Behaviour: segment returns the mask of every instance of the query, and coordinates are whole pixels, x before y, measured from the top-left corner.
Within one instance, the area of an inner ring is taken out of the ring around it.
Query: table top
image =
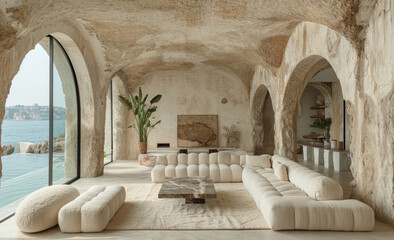
[[[216,198],[216,193],[214,185],[210,178],[202,177],[182,177],[180,178],[166,178],[163,183],[158,195],[159,198],[186,198],[190,197],[195,198]]]

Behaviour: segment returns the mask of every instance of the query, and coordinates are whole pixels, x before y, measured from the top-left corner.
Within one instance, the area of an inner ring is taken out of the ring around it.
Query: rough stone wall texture
[[[365,49],[361,53],[352,47],[351,43],[338,33],[324,26],[306,22],[298,25],[289,40],[281,66],[278,71],[271,74],[267,70],[257,69],[252,83],[251,96],[261,83],[270,89],[277,89],[273,93],[276,123],[275,152],[283,156],[294,157],[294,153],[296,138],[296,122],[294,118],[297,114],[297,100],[313,74],[323,68],[322,59],[327,60],[337,74],[342,89],[343,97],[346,101],[346,109],[349,116],[350,148],[352,160],[351,169],[354,177],[353,186],[353,197],[365,202],[373,207],[379,219],[393,223],[393,158],[394,154],[393,105],[393,51],[391,46],[393,27],[391,13],[393,5],[386,1],[379,1],[374,14],[366,31]]]
[[[120,76],[116,75],[112,80],[113,98],[113,146],[113,160],[123,160],[128,159],[128,149],[130,145],[127,142],[127,133],[132,130],[128,128],[128,119],[129,113],[127,109],[118,99],[118,95],[127,96],[128,92],[128,89],[124,82]],[[137,159],[135,158],[129,158],[132,159]],[[136,143],[133,144],[136,145]]]
[[[339,141],[343,141],[343,99],[341,87],[339,82],[334,82],[332,85],[332,116],[331,137],[331,139],[334,139]]]
[[[360,80],[357,86],[357,92],[356,101],[351,112],[352,118],[351,140],[352,164],[351,168],[354,176],[353,187],[353,193],[355,197],[364,201],[373,206],[377,215],[384,220],[394,223],[393,167],[394,159],[394,130],[393,126],[394,118],[394,81],[393,77],[394,65],[394,49],[392,44],[394,40],[394,35],[393,2],[388,0],[382,0],[377,2],[376,8],[367,28],[364,50],[361,55],[360,72]]]
[[[11,84],[13,78],[17,72],[24,57],[42,38],[49,34],[53,34],[61,43],[70,57],[78,79],[78,84],[80,89],[85,89],[80,92],[81,102],[84,102],[81,106],[81,150],[81,176],[87,177],[100,175],[103,171],[103,167],[101,163],[103,156],[102,148],[103,142],[102,133],[104,124],[102,115],[104,114],[102,100],[102,95],[98,94],[100,88],[100,84],[91,85],[90,79],[104,79],[104,71],[100,71],[97,65],[92,49],[95,45],[90,43],[78,30],[68,23],[61,23],[50,25],[45,25],[39,28],[27,35],[19,38],[10,49],[0,52],[0,57],[3,68],[0,74],[1,87],[0,90],[0,124],[4,116],[5,103]]]

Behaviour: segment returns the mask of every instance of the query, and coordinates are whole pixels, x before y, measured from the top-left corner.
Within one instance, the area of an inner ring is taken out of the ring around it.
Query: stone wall
[[[102,174],[103,170],[103,154],[104,136],[103,132],[104,128],[104,105],[105,94],[101,94],[102,89],[106,86],[101,84],[100,79],[106,79],[105,71],[101,70],[103,68],[96,59],[96,54],[100,53],[99,46],[91,41],[91,38],[86,38],[85,34],[79,31],[77,27],[69,23],[59,22],[56,24],[42,25],[33,31],[19,37],[8,50],[0,52],[0,63],[2,67],[0,74],[0,126],[3,119],[5,111],[5,104],[13,78],[18,71],[21,63],[27,52],[34,48],[35,45],[48,34],[52,34],[62,45],[65,49],[73,65],[77,78],[80,91],[81,107],[81,177],[90,177]],[[97,80],[96,84],[92,84],[91,79]]]
[[[351,169],[354,177],[353,186],[353,196],[366,202],[374,208],[377,216],[385,221],[394,223],[394,193],[393,189],[394,139],[394,58],[394,46],[393,48],[394,35],[393,2],[389,0],[379,0],[376,5],[375,11],[369,22],[369,25],[366,31],[366,38],[363,52],[361,53],[359,73],[359,84],[357,84],[356,100],[350,110],[352,117],[351,142],[352,162]]]
[[[394,107],[393,71],[394,67],[392,41],[394,40],[392,35],[393,27],[391,14],[393,5],[388,1],[378,1],[377,7],[366,32],[366,39],[364,49],[361,53],[340,34],[331,29],[315,23],[305,22],[298,25],[289,40],[280,68],[276,71],[271,71],[260,67],[256,69],[251,90],[251,97],[261,84],[270,89],[276,89],[272,93],[275,115],[275,132],[276,154],[295,159],[295,146],[297,131],[296,127],[297,105],[297,100],[308,82],[316,72],[327,67],[324,61],[328,62],[337,74],[343,97],[346,101],[346,109],[348,116],[347,130],[350,136],[347,140],[352,159],[351,171],[354,177],[353,186],[353,197],[367,203],[373,207],[378,218],[388,222],[394,223],[393,191],[394,123],[393,119]]]
[[[158,94],[163,94],[161,101],[157,104],[158,109],[154,116],[154,121],[159,120],[163,121],[150,133],[148,141],[148,150],[153,150],[157,149],[157,143],[170,143],[170,149],[177,149],[177,115],[181,115],[185,114],[196,115],[213,114],[218,115],[218,143],[220,147],[226,147],[223,126],[229,127],[233,124],[241,131],[241,142],[240,149],[247,151],[252,151],[251,136],[251,128],[249,119],[249,101],[248,94],[244,85],[237,79],[224,71],[208,67],[196,68],[190,70],[170,71],[166,71],[154,72],[146,76],[145,83],[141,85],[143,93],[149,93],[150,98]],[[136,159],[137,150],[135,144],[127,147],[133,148],[131,156],[131,159]],[[133,140],[137,141],[135,134]]]

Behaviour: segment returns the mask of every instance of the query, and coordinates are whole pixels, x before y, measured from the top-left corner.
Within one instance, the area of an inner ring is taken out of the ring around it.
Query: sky
[[[49,57],[46,51],[42,47],[41,45],[37,44],[34,49],[27,53],[22,63],[18,72],[13,79],[10,91],[6,102],[6,106],[23,105],[32,105],[37,104],[43,106],[49,106]],[[65,107],[65,101],[63,92],[61,88],[61,85],[57,84],[58,88],[54,88],[54,106]],[[55,73],[54,74],[55,78],[54,81],[58,80],[57,75],[58,76],[56,69],[54,69]]]

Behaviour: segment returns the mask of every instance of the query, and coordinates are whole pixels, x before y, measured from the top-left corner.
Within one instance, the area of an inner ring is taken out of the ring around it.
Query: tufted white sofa
[[[156,183],[163,182],[166,177],[185,177],[190,176],[210,177],[213,182],[242,182],[242,169],[240,156],[228,153],[229,152],[220,152],[218,153],[207,153],[171,154],[158,156],[156,164],[151,173],[151,180]]]
[[[257,156],[243,155],[241,156],[220,152],[209,154],[205,153],[177,154],[171,154],[159,157],[156,166],[152,169],[151,176],[153,182],[163,182],[166,177],[202,176],[209,177],[215,182],[242,182],[254,200],[272,230],[323,230],[346,231],[369,231],[373,229],[375,220],[372,208],[361,202],[353,199],[343,200],[343,190],[339,183],[327,177],[284,157],[267,155]],[[286,180],[280,179],[275,171],[280,168],[285,168]]]
[[[280,164],[286,165],[288,176],[288,181],[279,180],[272,168],[265,168],[245,167],[243,171],[242,178],[244,185],[249,192],[260,209],[265,219],[273,230],[327,230],[350,231],[372,231],[375,219],[373,210],[367,205],[359,201],[350,199],[343,201],[343,191],[339,183],[333,180],[284,157],[277,156],[273,156],[272,159],[273,168]]]

